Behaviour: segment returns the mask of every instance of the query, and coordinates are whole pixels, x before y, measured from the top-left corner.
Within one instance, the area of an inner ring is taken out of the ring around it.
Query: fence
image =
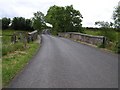
[[[88,43],[95,45],[105,45],[106,39],[104,36],[95,36],[86,34],[78,33],[70,32],[66,32],[68,33],[60,33],[57,35],[61,37],[70,38],[76,40],[77,40]]]

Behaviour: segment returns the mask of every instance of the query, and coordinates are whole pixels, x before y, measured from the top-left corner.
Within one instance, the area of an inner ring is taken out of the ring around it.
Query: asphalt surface
[[[12,81],[9,86],[11,88],[117,88],[118,86],[118,59],[117,55],[100,50],[97,48],[96,48],[78,43],[64,38],[59,37],[55,37],[48,35],[42,35],[42,45],[39,51],[38,52],[25,68],[22,71],[22,72],[17,75]]]

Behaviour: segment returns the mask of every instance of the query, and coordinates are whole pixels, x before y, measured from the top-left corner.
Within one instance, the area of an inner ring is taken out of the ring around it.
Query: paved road
[[[40,49],[37,54],[24,69],[21,73],[16,76],[9,86],[9,87],[14,88],[117,88],[118,86],[118,59],[117,55],[116,55],[102,51],[96,48],[95,48],[85,45],[63,38],[50,36],[51,35],[42,35],[42,45]]]

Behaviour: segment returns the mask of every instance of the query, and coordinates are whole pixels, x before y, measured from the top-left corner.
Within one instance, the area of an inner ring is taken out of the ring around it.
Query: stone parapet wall
[[[86,34],[78,33],[70,32],[66,32],[68,33],[59,33],[58,36],[62,37],[69,38],[80,41],[84,42],[95,45],[101,45],[105,44],[106,38],[103,36],[95,36]]]

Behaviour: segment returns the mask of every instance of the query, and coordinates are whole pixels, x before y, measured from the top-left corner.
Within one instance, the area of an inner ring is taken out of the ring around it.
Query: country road
[[[85,45],[69,40],[64,38],[51,36],[49,35],[42,35],[42,44],[38,52],[32,59],[29,63],[12,81],[9,86],[11,88],[118,88],[118,59],[117,55],[100,50],[100,49]]]

